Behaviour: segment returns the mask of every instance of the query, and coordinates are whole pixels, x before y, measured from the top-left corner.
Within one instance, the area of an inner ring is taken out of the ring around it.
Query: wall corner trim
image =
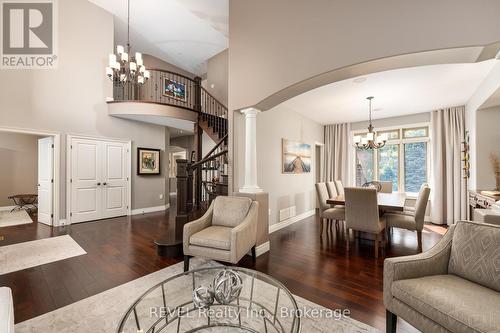
[[[162,211],[166,210],[170,208],[170,204],[167,204],[165,205],[150,207],[134,209],[131,211],[131,215],[137,215],[142,214],[155,212]]]
[[[269,226],[269,232],[270,234],[283,228],[287,227],[304,219],[311,216],[315,215],[316,211],[317,210],[313,209],[300,214],[285,220],[279,223],[273,224]]]

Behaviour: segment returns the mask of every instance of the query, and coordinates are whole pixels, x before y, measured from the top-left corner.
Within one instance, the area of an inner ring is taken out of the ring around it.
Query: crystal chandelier
[[[142,54],[136,51],[135,56],[131,56],[130,33],[130,0],[128,0],[127,25],[127,47],[126,51],[123,45],[117,45],[116,54],[109,54],[109,65],[106,69],[106,73],[109,79],[114,83],[123,85],[128,82],[133,84],[137,84],[141,85],[149,79],[150,73],[145,67],[143,63]]]
[[[366,150],[371,149],[378,149],[384,147],[386,143],[387,139],[387,134],[385,133],[379,136],[375,139],[375,132],[373,131],[372,120],[372,102],[373,96],[367,97],[369,101],[369,121],[368,132],[366,137],[356,136],[353,138],[355,148]]]

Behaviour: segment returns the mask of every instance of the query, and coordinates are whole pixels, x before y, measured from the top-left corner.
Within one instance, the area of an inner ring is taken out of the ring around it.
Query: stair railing
[[[200,161],[192,162],[185,159],[180,159],[176,160],[177,166],[177,220],[185,223],[188,219],[189,214],[194,210],[207,207],[217,195],[228,195],[227,168],[227,159],[228,151],[225,143],[229,134],[226,134]],[[199,199],[197,200],[194,189],[197,187],[201,189],[201,194]]]

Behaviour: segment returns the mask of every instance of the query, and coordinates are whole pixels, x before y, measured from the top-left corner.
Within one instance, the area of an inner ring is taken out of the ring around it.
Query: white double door
[[[128,143],[81,138],[71,138],[71,177],[70,181],[71,187],[71,200],[70,215],[71,223],[75,223],[127,215],[130,185],[128,175],[130,146]]]

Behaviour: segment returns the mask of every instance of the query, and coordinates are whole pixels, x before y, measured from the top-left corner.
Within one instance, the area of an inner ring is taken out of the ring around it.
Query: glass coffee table
[[[132,333],[209,332],[250,332],[259,333],[263,332],[296,333],[300,332],[301,323],[299,310],[293,296],[283,284],[268,275],[253,270],[237,267],[216,266],[195,269],[171,277],[152,287],[135,301],[124,315],[117,330],[118,333]]]

